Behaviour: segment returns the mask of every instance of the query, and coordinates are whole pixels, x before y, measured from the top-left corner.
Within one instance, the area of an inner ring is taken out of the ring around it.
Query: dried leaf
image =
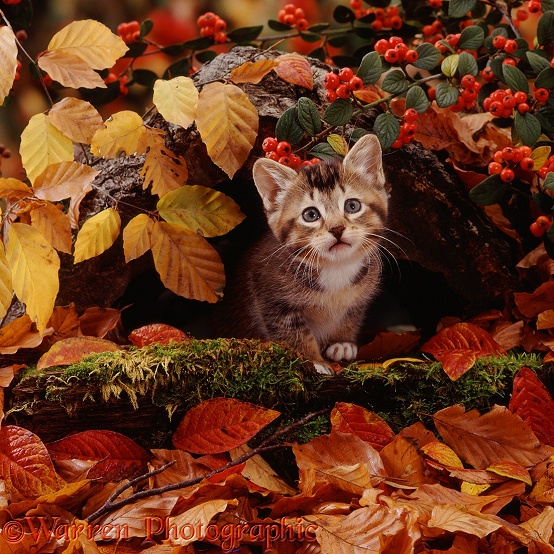
[[[72,303],[68,306],[55,306],[52,315],[49,320],[48,327],[53,329],[57,340],[77,336],[80,330],[78,314],[76,312],[74,303]]]
[[[153,343],[168,344],[171,342],[179,342],[188,341],[191,339],[181,330],[166,324],[150,324],[136,329],[131,332],[128,337],[129,341],[135,346],[140,348]]]
[[[156,269],[165,286],[177,294],[184,297],[213,303],[217,301],[225,284],[224,268],[218,254],[204,238],[179,226],[163,222],[155,222],[152,232],[152,252]]]
[[[40,56],[37,61],[39,67],[51,77],[55,81],[65,87],[90,89],[99,88],[107,88],[106,84],[99,74],[92,69],[84,60],[70,51],[58,50],[55,50],[46,52]]]
[[[13,295],[12,277],[4,251],[3,245],[0,245],[0,320],[4,317],[12,303]]]
[[[387,483],[400,488],[406,487],[411,488],[417,487],[431,480],[426,476],[427,470],[423,459],[415,445],[407,437],[395,436],[390,443],[385,446],[380,452],[380,456],[383,462],[387,477]]]
[[[101,254],[111,247],[119,235],[121,223],[121,219],[119,214],[114,208],[107,208],[88,219],[83,225],[77,236],[75,244],[74,262],[78,263]]]
[[[15,34],[11,28],[5,25],[0,28],[0,105],[3,104],[11,89],[15,78],[17,66],[17,57],[18,51]]]
[[[154,225],[154,221],[146,214],[139,214],[130,220],[123,230],[123,244],[125,259],[126,263],[138,258],[151,249],[151,236]]]
[[[388,331],[378,332],[373,341],[361,347],[358,352],[358,359],[379,359],[406,354],[416,348],[419,343],[421,336],[421,331],[412,331],[401,333],[396,333]]]
[[[504,461],[493,464],[487,468],[487,470],[498,475],[521,481],[530,486],[532,486],[532,482],[531,477],[527,469],[518,464],[508,461]]]
[[[140,155],[144,153],[144,148],[139,148],[142,144],[141,140],[145,130],[142,119],[136,112],[128,111],[122,111],[115,114],[100,127],[95,133],[91,142],[91,152],[95,155],[103,157],[116,158],[122,151],[127,155]]]
[[[5,326],[0,329],[0,354],[5,355],[13,354],[22,348],[34,348],[42,343],[43,337],[38,331],[32,331],[32,323],[29,316],[26,314],[15,319]]]
[[[216,398],[203,402],[189,410],[179,424],[172,438],[173,445],[178,448],[199,454],[213,454],[228,451],[245,443],[281,414],[276,411],[260,407],[253,404],[233,399]]]
[[[518,310],[522,313],[524,317],[531,319],[535,317],[540,313],[548,309],[554,309],[554,281],[550,281],[542,284],[532,293],[514,293],[514,300]]]
[[[420,449],[422,452],[435,461],[447,467],[463,469],[464,467],[462,462],[455,452],[448,446],[438,441],[425,444]]]
[[[55,342],[47,352],[43,354],[37,363],[37,369],[42,370],[49,367],[69,365],[74,364],[90,354],[109,351],[116,351],[120,349],[118,345],[110,341],[96,337],[70,337],[65,339]]]
[[[77,143],[90,144],[94,134],[103,124],[102,116],[90,103],[73,97],[66,97],[53,105],[48,115],[50,120],[54,126],[73,141]]]
[[[53,248],[59,251],[67,254],[71,254],[72,244],[72,235],[69,217],[56,206],[50,203],[45,203],[44,205],[40,205],[30,211],[31,225],[39,231]]]
[[[170,462],[176,462],[172,466],[152,478],[155,487],[163,486],[199,477],[206,475],[208,471],[200,465],[194,457],[185,451],[174,449],[152,449],[151,451],[155,458],[151,461],[151,465],[156,469]]]
[[[26,311],[32,321],[36,321],[38,332],[43,333],[46,328],[46,324],[52,313],[59,286],[58,272],[60,267],[60,261],[56,252],[39,231],[28,225],[21,223],[15,223],[10,226],[8,234],[8,245],[6,253],[7,261],[11,271],[14,290],[17,296],[26,306]]]
[[[110,308],[88,307],[83,313],[80,318],[80,329],[82,334],[89,337],[103,337],[110,331],[116,328],[121,319],[121,311],[114,308]]]
[[[471,534],[483,538],[501,528],[502,524],[500,518],[485,515],[473,510],[469,510],[462,506],[448,505],[433,507],[432,516],[427,525],[432,528],[436,527],[451,532],[462,532]]]
[[[218,166],[231,178],[247,159],[256,139],[258,131],[258,112],[245,93],[235,85],[216,82],[206,85],[200,93],[197,112],[196,125],[212,161]]]
[[[76,196],[86,190],[89,185],[100,172],[87,165],[72,161],[65,161],[47,166],[43,172],[37,177],[34,183],[34,192],[36,197],[40,199],[52,201],[59,201]]]
[[[278,64],[275,70],[278,76],[286,82],[295,85],[300,86],[309,90],[313,90],[313,77],[310,64],[307,59],[296,53],[282,54],[277,60]]]
[[[199,98],[199,94],[194,82],[190,77],[179,76],[169,80],[163,80],[159,79],[154,83],[153,94],[153,102],[161,115],[169,122],[180,126],[186,128],[194,123]]]
[[[33,191],[26,183],[14,178],[0,178],[0,198],[6,198],[12,201],[19,200],[33,195]]]
[[[549,329],[554,328],[554,309],[548,309],[538,314],[537,319],[536,327],[538,330]]]
[[[248,61],[245,62],[231,71],[230,80],[236,84],[245,83],[257,84],[273,69],[279,65],[277,61],[273,60],[262,59],[254,62]]]

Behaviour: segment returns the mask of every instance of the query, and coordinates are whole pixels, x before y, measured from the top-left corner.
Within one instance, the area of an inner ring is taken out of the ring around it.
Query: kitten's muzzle
[[[339,242],[345,229],[345,227],[343,226],[336,226],[331,228],[330,227],[329,231]]]

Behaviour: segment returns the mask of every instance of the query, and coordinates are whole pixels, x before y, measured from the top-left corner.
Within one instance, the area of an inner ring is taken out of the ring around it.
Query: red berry
[[[332,90],[334,91],[340,83],[340,79],[338,75],[336,73],[330,72],[330,73],[325,74],[323,84],[324,82],[324,87],[328,90]]]
[[[528,5],[528,11],[531,13],[538,13],[542,11],[542,7],[541,2],[540,2],[536,0],[531,0]]]
[[[350,0],[350,6],[353,10],[357,10],[362,8],[363,7],[363,3],[362,0]]]
[[[404,58],[405,62],[409,63],[413,63],[418,60],[419,54],[415,51],[417,50],[409,49],[406,53]]]
[[[219,44],[223,44],[223,43],[227,42],[227,34],[224,32],[216,32],[214,35],[214,41]]]
[[[301,8],[296,8],[294,12],[294,14],[297,20],[299,19],[303,19],[306,17],[305,14],[304,10]]]
[[[517,103],[515,96],[511,95],[507,95],[502,99],[502,103],[505,108],[507,108],[512,109],[516,107]]]
[[[283,23],[286,25],[291,26],[295,25],[296,21],[294,14],[286,13],[283,19]]]
[[[469,74],[467,74],[462,77],[461,82],[461,86],[467,89],[473,89],[476,83],[476,80],[474,76]]]
[[[262,145],[262,150],[267,153],[268,152],[275,151],[276,148],[278,143],[277,139],[273,137],[266,137],[263,142]]]
[[[534,161],[532,158],[528,157],[524,157],[519,163],[520,168],[525,171],[532,171],[534,168]]]
[[[378,32],[382,30],[384,26],[383,21],[378,19],[375,19],[370,25],[374,31]],[[362,15],[361,17],[357,17],[357,19],[359,19],[364,16]]]
[[[399,148],[403,145],[403,141],[402,138],[398,138],[392,143],[391,147],[394,148]]]
[[[284,9],[285,13],[290,14],[294,14],[296,10],[296,5],[291,3],[287,4],[286,4],[283,9]]]
[[[397,30],[401,29],[403,25],[403,21],[401,17],[397,15],[398,16],[395,16],[391,17],[390,24],[391,28]]]
[[[494,161],[488,164],[488,173],[491,175],[500,174],[502,170],[502,166],[501,164]]]
[[[398,61],[404,61],[405,56],[409,49],[407,45],[403,43],[402,43],[395,46],[395,49],[398,55]]]
[[[287,155],[283,156],[281,156],[278,160],[279,163],[286,166],[291,166],[292,162],[291,158]]]
[[[280,9],[278,13],[278,21],[282,23],[284,23],[284,18],[286,14],[286,13],[284,9]]]
[[[527,93],[521,91],[517,91],[514,95],[514,97],[516,101],[518,104],[523,103],[527,101],[528,97]]]
[[[394,48],[398,45],[403,43],[404,42],[402,38],[397,36],[391,36],[389,39],[390,46],[393,48]]]
[[[271,159],[275,161],[278,161],[280,157],[275,151],[271,151],[266,153],[265,157]]]
[[[384,57],[385,61],[392,64],[392,63],[396,63],[398,60],[398,54],[396,50],[394,49],[389,49],[385,52]]]
[[[282,141],[277,144],[276,149],[277,154],[281,156],[287,156],[291,153],[292,149],[292,148],[289,142],[286,141]]]
[[[504,159],[502,155],[502,151],[500,150],[498,151],[496,151],[493,156],[494,161],[501,164],[503,163]]]
[[[339,72],[338,76],[339,78],[342,83],[347,83],[351,80],[354,75],[352,69],[348,67],[343,67]]]
[[[325,93],[325,98],[327,102],[331,103],[335,101],[338,97],[335,91],[331,90],[327,90]]]
[[[550,220],[547,216],[541,215],[543,216],[539,216],[536,220],[537,225],[544,228],[550,225]]]
[[[288,157],[290,157],[290,167],[292,167],[294,169],[298,169],[300,166],[302,162],[301,158],[295,154],[292,154]]]
[[[529,227],[530,231],[535,237],[539,238],[543,236],[545,234],[546,230],[545,228],[538,225],[537,222],[533,222]]]
[[[523,157],[528,157],[531,155],[532,151],[532,149],[528,146],[524,145],[520,147],[520,151],[522,152]]]
[[[508,39],[504,36],[500,34],[497,34],[492,40],[492,44],[495,48],[500,50],[503,49],[506,44],[507,40]]]
[[[401,127],[401,131],[404,136],[413,137],[417,131],[417,126],[415,123],[405,122]]]
[[[429,5],[434,8],[437,9],[441,7],[442,5],[442,0],[429,0]]]
[[[527,113],[530,109],[529,105],[526,103],[520,103],[517,107],[518,112],[523,115],[523,114]]]
[[[218,18],[215,23],[214,28],[217,31],[225,31],[227,26],[226,22],[223,19],[219,18]]]
[[[384,55],[387,50],[391,48],[391,45],[389,41],[385,39],[381,39],[376,42],[373,49],[381,55]]]
[[[489,113],[498,117],[500,117],[503,111],[503,106],[501,102],[499,101],[493,101],[490,105],[489,109]]]
[[[529,14],[525,9],[521,8],[519,8],[516,12],[516,16],[517,20],[522,21],[528,20]]]
[[[545,179],[547,175],[551,171],[549,167],[547,166],[542,166],[537,172],[538,177],[542,179]]]
[[[297,30],[301,31],[305,31],[308,27],[309,26],[308,21],[304,18],[300,19],[299,18],[296,22],[296,26]]]
[[[518,48],[517,42],[512,39],[508,39],[510,40],[506,40],[506,42],[503,48],[505,52],[511,54],[515,52]]]
[[[516,60],[512,59],[514,58],[506,57],[502,62],[503,65],[508,65],[515,66],[516,64]]]
[[[510,147],[504,147],[502,151],[502,158],[507,161],[511,161],[514,156],[514,148]]]
[[[535,92],[534,94],[535,98],[538,102],[545,102],[547,101],[549,97],[549,93],[547,89],[543,88],[538,88]]]
[[[404,120],[410,123],[414,122],[418,119],[419,115],[418,111],[414,108],[408,108],[404,113],[403,118],[404,116]]]
[[[461,96],[463,97],[466,102],[471,102],[475,100],[476,100],[478,94],[477,91],[470,89],[463,89],[461,92]]]
[[[363,83],[362,79],[356,76],[355,76],[349,81],[348,85],[352,91],[357,91],[362,89],[363,87]]]
[[[427,95],[429,99],[430,100],[435,100],[436,98],[436,88],[434,87],[429,87],[427,91]]]
[[[500,177],[502,181],[506,182],[510,182],[514,179],[515,175],[513,170],[510,168],[505,167],[500,173]]]
[[[485,67],[481,72],[482,79],[486,82],[491,82],[495,80],[496,78],[494,74],[494,73],[490,67]]]
[[[344,99],[349,98],[351,94],[351,90],[348,84],[341,84],[336,90],[336,95],[340,98]]]

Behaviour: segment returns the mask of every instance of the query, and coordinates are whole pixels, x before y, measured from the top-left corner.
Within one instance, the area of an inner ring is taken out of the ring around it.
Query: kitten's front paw
[[[355,359],[357,355],[357,347],[354,343],[346,342],[339,343],[334,343],[329,346],[326,350],[326,357],[334,361],[338,362],[342,360],[350,361]]]
[[[314,363],[314,369],[315,367],[317,373],[323,375],[332,375],[334,376],[336,374],[332,367],[328,364],[323,362],[323,363],[319,362],[321,363]]]

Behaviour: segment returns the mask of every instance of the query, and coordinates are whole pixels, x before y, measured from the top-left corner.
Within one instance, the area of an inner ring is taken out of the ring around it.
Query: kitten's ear
[[[261,158],[254,163],[253,170],[253,178],[266,210],[271,211],[275,209],[278,203],[279,193],[285,189],[297,176],[296,171],[273,160],[266,158]]]
[[[365,174],[372,174],[377,176],[377,181],[384,186],[385,181],[382,164],[382,150],[378,138],[374,135],[366,134],[360,138],[348,152],[343,162],[344,166]]]

